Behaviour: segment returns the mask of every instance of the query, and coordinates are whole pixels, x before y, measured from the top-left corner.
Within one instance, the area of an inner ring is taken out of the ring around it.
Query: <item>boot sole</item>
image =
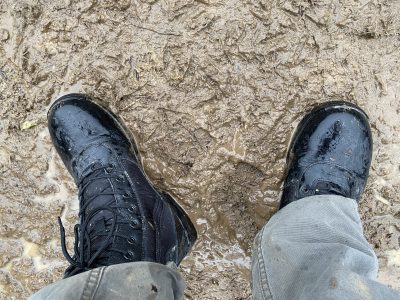
[[[72,98],[81,98],[93,103],[103,109],[115,122],[121,131],[127,138],[129,140],[131,149],[135,157],[139,167],[154,190],[158,193],[164,196],[163,198],[169,205],[173,212],[178,218],[182,226],[186,229],[187,233],[187,238],[192,247],[197,239],[197,231],[193,223],[190,218],[186,212],[178,203],[173,196],[166,192],[158,191],[144,170],[142,160],[139,153],[137,146],[136,139],[135,135],[126,127],[122,119],[111,111],[111,110],[101,103],[95,99],[89,97],[83,94],[76,93],[72,93],[63,96],[57,99],[51,106],[48,111],[48,117],[54,108],[59,105],[64,101],[70,100]]]

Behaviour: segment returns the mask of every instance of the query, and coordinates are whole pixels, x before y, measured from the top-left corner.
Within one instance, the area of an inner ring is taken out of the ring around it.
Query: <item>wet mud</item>
[[[248,299],[250,295],[250,260],[252,239],[263,225],[277,210],[285,164],[286,149],[295,126],[307,110],[319,103],[330,100],[347,100],[359,105],[369,114],[375,143],[374,156],[369,183],[360,207],[365,233],[379,257],[381,282],[400,289],[400,169],[400,1],[364,1],[314,0],[309,1],[219,0],[0,0],[0,299],[23,299],[40,288],[62,277],[66,262],[61,253],[57,217],[61,215],[69,237],[67,241],[71,250],[73,242],[73,226],[78,218],[76,188],[51,145],[46,125],[46,113],[51,102],[64,93],[81,91],[100,99],[123,119],[136,136],[147,174],[158,187],[173,194],[190,214],[198,228],[199,240],[193,251],[180,268],[187,282],[186,299]]]

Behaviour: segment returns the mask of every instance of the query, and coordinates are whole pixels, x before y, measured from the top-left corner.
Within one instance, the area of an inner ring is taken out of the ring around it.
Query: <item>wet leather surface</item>
[[[288,156],[288,169],[282,199],[281,207],[291,202],[308,196],[322,194],[335,194],[359,200],[366,183],[372,156],[372,138],[367,116],[359,109],[346,103],[332,103],[322,105],[306,115],[299,125],[291,144]]]

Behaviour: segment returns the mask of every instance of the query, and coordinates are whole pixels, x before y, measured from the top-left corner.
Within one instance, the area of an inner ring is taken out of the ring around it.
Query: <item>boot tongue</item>
[[[328,194],[340,195],[346,197],[352,197],[357,187],[351,184],[355,180],[352,180],[353,176],[350,172],[343,168],[334,164],[326,163],[318,163],[310,166],[304,173],[301,179],[300,186],[301,184],[300,192],[302,197],[314,195],[330,195]]]
[[[88,254],[85,258],[85,263],[87,263],[89,257],[92,260],[91,267],[121,263],[140,259],[141,249],[140,245],[141,239],[141,219],[137,214],[137,207],[132,203],[128,206],[124,201],[124,197],[134,197],[130,185],[122,173],[122,169],[118,167],[116,162],[112,166],[111,159],[107,159],[107,164],[98,160],[90,166],[81,174],[85,175],[81,180],[79,185],[80,189],[80,212],[82,215],[81,224],[88,235],[86,237],[86,242],[83,246]],[[101,150],[96,153],[105,155],[108,153]],[[90,147],[87,151],[91,151]]]
[[[103,242],[112,228],[112,223],[115,222],[113,212],[102,208],[106,208],[111,205],[115,206],[115,197],[113,194],[112,186],[107,178],[102,178],[107,176],[102,168],[88,174],[82,181],[81,188],[83,188],[80,198],[81,199],[80,208],[82,214],[81,225],[85,222],[87,222],[85,229],[89,234],[91,242],[90,245],[90,251],[91,255],[97,251],[103,244]],[[101,163],[97,163],[93,166],[98,168]],[[89,245],[85,245],[86,248]]]

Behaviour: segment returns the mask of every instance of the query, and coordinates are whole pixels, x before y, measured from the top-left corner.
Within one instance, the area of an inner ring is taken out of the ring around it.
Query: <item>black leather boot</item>
[[[192,247],[197,237],[195,228],[187,215],[171,197],[156,190],[145,175],[137,155],[136,148],[119,119],[108,110],[95,103],[82,94],[69,94],[58,99],[51,107],[48,114],[48,125],[53,144],[79,188],[80,222],[75,227],[75,253],[72,258],[66,250],[64,229],[59,219],[62,241],[62,248],[64,255],[70,264],[65,273],[65,278],[96,267],[136,261],[149,261],[163,264],[174,262],[177,266]]]
[[[322,104],[314,109],[300,122],[290,145],[287,160],[287,175],[284,186],[280,207],[281,208],[294,201],[313,195],[335,194],[354,199],[358,202],[365,187],[369,171],[372,154],[372,138],[367,115],[358,107],[350,103],[342,101],[335,101]]]

